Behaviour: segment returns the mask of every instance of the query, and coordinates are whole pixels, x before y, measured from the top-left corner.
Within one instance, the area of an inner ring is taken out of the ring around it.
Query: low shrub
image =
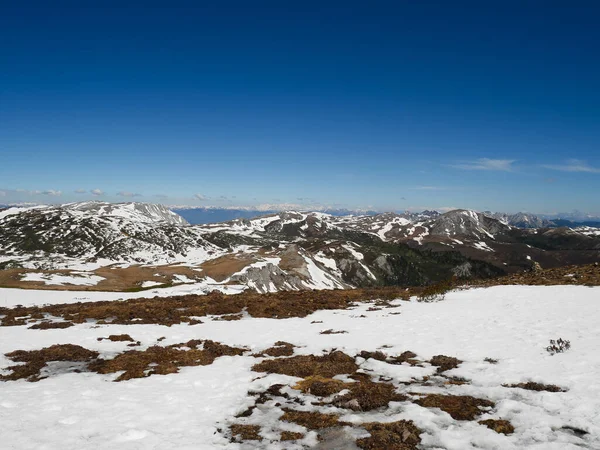
[[[417,299],[420,302],[435,302],[444,300],[446,293],[450,291],[453,287],[452,280],[445,280],[425,287],[418,296]]]
[[[557,353],[562,353],[570,349],[571,346],[570,341],[560,338],[557,340],[550,340],[550,345],[545,349],[552,355],[553,355]]]

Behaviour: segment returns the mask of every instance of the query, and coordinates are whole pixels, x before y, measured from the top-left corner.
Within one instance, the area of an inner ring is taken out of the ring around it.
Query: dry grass
[[[106,338],[101,337],[97,338],[98,341],[107,340],[109,340],[113,342],[119,342],[126,341],[135,342],[135,341],[130,335],[126,334],[121,334],[119,335],[111,335]]]
[[[280,441],[300,440],[304,438],[304,434],[303,433],[287,431],[281,431]]]
[[[0,308],[1,326],[26,325],[28,320],[42,320],[46,314],[75,323],[82,323],[89,320],[102,321],[99,323],[126,324],[159,324],[168,326],[182,322],[197,323],[192,317],[201,317],[209,315],[239,315],[245,310],[253,317],[277,318],[304,317],[319,310],[346,309],[361,301],[369,301],[375,298],[397,298],[407,293],[402,287],[323,291],[294,291],[265,294],[260,294],[253,292],[245,292],[235,295],[227,295],[217,292],[206,295],[191,295],[162,298],[157,297],[149,299],[141,298],[122,301],[107,301],[52,305],[32,307]]]
[[[389,364],[398,365],[403,363],[407,363],[413,366],[418,365],[422,362],[414,358],[418,355],[410,351],[406,351],[399,355],[395,356],[389,356],[381,351],[370,352],[368,351],[361,351],[357,356],[361,357],[365,359],[374,359],[385,362]]]
[[[28,351],[18,350],[5,355],[15,362],[23,362],[27,364],[7,367],[13,372],[7,375],[0,375],[0,380],[6,381],[10,380],[25,379],[29,381],[40,381],[40,372],[50,361],[63,361],[86,362],[85,370],[105,374],[124,371],[115,381],[122,381],[134,378],[141,378],[156,374],[177,373],[180,367],[187,366],[210,365],[217,357],[242,355],[247,349],[230,347],[219,343],[208,340],[204,341],[193,340],[183,344],[179,344],[166,347],[154,346],[143,351],[131,350],[124,352],[109,360],[98,359],[98,352],[92,351],[77,345],[68,344],[51,346],[40,350]],[[108,339],[115,341],[128,341],[133,339],[127,335],[112,335]],[[197,348],[202,345],[201,349]]]
[[[479,408],[492,408],[495,406],[494,402],[485,399],[481,399],[469,396],[461,396],[434,394],[429,394],[413,402],[423,407],[432,408],[438,408],[446,412],[456,420],[473,420],[484,412]]]
[[[519,388],[527,390],[536,391],[541,392],[539,391],[556,392],[565,392],[566,390],[556,385],[546,385],[541,383],[531,382],[525,382],[527,383],[522,383],[506,385],[502,385],[505,387],[512,388]]]
[[[341,334],[346,334],[349,332],[342,330],[337,330],[329,329],[327,330],[322,331],[318,334],[326,335]]]
[[[456,358],[443,355],[436,355],[429,361],[431,365],[438,367],[437,369],[437,373],[441,373],[458,367],[462,362],[462,361]]]
[[[334,405],[356,411],[368,411],[386,406],[392,401],[406,401],[409,397],[397,393],[394,385],[387,383],[377,383],[370,380],[368,376],[361,374],[357,374],[353,377],[358,381],[345,385],[349,392],[343,395],[336,397],[333,401]]]
[[[338,422],[339,416],[330,414],[325,414],[315,411],[300,411],[283,408],[284,414],[280,419],[282,421],[295,423],[304,427],[310,430],[316,430],[333,427],[339,424]]]
[[[371,436],[367,438],[358,439],[356,443],[359,448],[370,450],[413,450],[417,448],[421,441],[420,435],[422,431],[414,425],[412,421],[407,421],[403,420],[401,421],[386,423],[366,423],[361,426],[367,430]]]
[[[0,375],[0,380],[7,381],[12,380],[25,379],[31,382],[35,382],[41,379],[40,372],[49,362],[58,361],[87,362],[95,360],[98,356],[98,352],[89,350],[77,345],[69,344],[64,344],[60,345],[55,345],[39,350],[30,351],[18,350],[5,355],[14,362],[21,362],[26,364],[11,366],[6,369],[13,372],[7,375]]]
[[[140,289],[142,282],[147,281],[153,281],[167,285],[174,283],[174,275],[183,275],[191,279],[203,278],[203,275],[189,267],[178,265],[144,266],[133,265],[125,268],[120,268],[108,266],[100,268],[90,273],[105,278],[98,283],[90,286],[66,284],[62,285],[48,285],[41,281],[22,281],[22,276],[28,272],[63,275],[75,277],[80,275],[69,270],[8,269],[0,271],[0,285],[8,287],[32,289],[51,290],[103,291],[125,291],[133,289]]]
[[[188,366],[211,365],[215,359],[221,356],[241,356],[246,349],[235,348],[209,340],[203,341],[194,340],[183,344],[172,345],[167,347],[153,346],[143,351],[131,350],[118,355],[110,360],[99,359],[88,365],[89,370],[103,374],[113,373],[124,371],[115,381],[122,381],[134,378],[141,378],[157,374],[164,375],[172,373],[177,373],[180,367]],[[198,345],[203,345],[203,349],[198,349]],[[189,350],[180,348],[188,346]]]
[[[68,328],[74,325],[73,323],[68,321],[62,322],[41,321],[27,328],[32,329],[46,330],[51,329],[63,329]]]
[[[353,358],[340,351],[335,351],[322,356],[304,355],[262,361],[262,362],[253,366],[252,370],[259,372],[276,373],[304,378],[312,376],[320,376],[326,378],[331,378],[336,375],[343,374],[353,374],[358,368]]]
[[[478,423],[486,426],[494,431],[498,433],[504,434],[506,435],[514,433],[514,428],[510,422],[506,420],[500,420],[488,419],[484,420],[478,422]]]
[[[351,383],[345,383],[341,381],[330,378],[326,378],[318,375],[316,376],[310,376],[297,383],[293,388],[305,393],[320,397],[327,397],[348,388]]]
[[[240,271],[252,263],[256,262],[256,258],[250,254],[240,253],[241,254],[227,255],[204,262],[200,267],[203,271],[203,274],[213,279],[218,282],[222,282],[228,278],[233,274]]]
[[[274,346],[267,349],[259,353],[252,355],[258,357],[264,357],[268,356],[272,357],[293,356],[295,346],[293,344],[282,341],[279,341],[274,344]]]
[[[230,427],[233,442],[234,441],[239,441],[254,440],[261,441],[263,438],[259,435],[260,430],[260,426],[256,425],[232,424]]]

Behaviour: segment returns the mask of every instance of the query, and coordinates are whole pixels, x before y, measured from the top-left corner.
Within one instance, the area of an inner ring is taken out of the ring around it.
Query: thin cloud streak
[[[576,159],[568,159],[565,164],[559,165],[542,165],[543,168],[553,170],[566,172],[585,173],[600,173],[600,168],[593,167],[584,161]]]
[[[517,160],[504,159],[500,159],[480,158],[474,161],[470,161],[451,165],[449,166],[456,169],[467,170],[473,170],[496,171],[504,171],[509,172],[513,170],[513,165]]]

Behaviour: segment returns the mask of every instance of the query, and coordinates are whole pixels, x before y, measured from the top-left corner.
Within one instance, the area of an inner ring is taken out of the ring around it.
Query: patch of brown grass
[[[391,383],[379,383],[371,381],[368,376],[361,374],[357,374],[353,377],[357,380],[355,383],[349,383],[344,387],[350,391],[345,394],[338,396],[332,401],[334,405],[356,411],[368,411],[382,407],[387,406],[390,401],[405,401],[409,399],[404,395],[396,393],[396,388]]]
[[[241,320],[243,316],[242,314],[226,314],[228,315],[223,315],[216,318],[215,320],[220,321],[234,321]],[[199,321],[198,321],[198,323],[203,323]]]
[[[361,426],[367,430],[371,436],[367,438],[358,439],[356,443],[359,448],[370,450],[415,450],[421,441],[420,435],[422,431],[414,425],[412,421],[401,420],[396,422],[386,423],[366,423]]]
[[[41,330],[54,329],[63,329],[68,328],[74,325],[72,322],[64,321],[66,322],[59,322],[43,321],[35,324],[27,328],[30,329],[37,329]]]
[[[240,253],[242,254],[227,255],[207,261],[200,266],[205,274],[216,281],[221,282],[225,280],[235,273],[240,271],[257,260],[251,254]]]
[[[539,391],[556,392],[566,392],[566,389],[561,388],[560,386],[554,385],[548,385],[540,383],[532,382],[525,382],[527,383],[522,383],[506,385],[502,385],[505,387],[512,388],[519,388],[527,390],[536,391],[541,392]]]
[[[233,440],[242,441],[253,440],[262,441],[263,438],[259,435],[260,430],[260,426],[256,425],[232,424],[230,427],[231,434]]]
[[[444,377],[448,380],[444,384],[451,385],[461,385],[468,384],[471,382],[465,378],[461,377]]]
[[[179,367],[190,366],[209,365],[213,363],[215,359],[221,356],[241,356],[246,349],[232,347],[209,340],[203,341],[193,340],[183,344],[172,345],[167,347],[153,346],[143,351],[133,350],[127,351],[110,360],[98,359],[87,366],[90,370],[102,374],[106,374],[124,371],[115,381],[122,381],[134,378],[141,378],[157,374],[163,375],[178,372]],[[184,346],[189,347],[189,350],[180,349]],[[200,344],[204,344],[202,349],[197,348]]]
[[[278,318],[304,317],[318,310],[346,309],[351,307],[357,302],[370,301],[376,298],[395,298],[407,295],[407,291],[399,286],[350,290],[292,291],[264,294],[247,291],[234,295],[226,295],[219,292],[214,292],[207,295],[189,295],[164,298],[141,298],[122,301],[107,301],[52,305],[29,307],[0,308],[0,325],[5,326],[27,325],[27,320],[44,318],[45,313],[75,323],[83,323],[89,320],[95,320],[101,323],[122,324],[159,324],[168,326],[184,322],[192,323],[195,319],[190,318],[211,315],[240,315],[245,309],[251,317]]]
[[[323,356],[305,355],[301,355],[285,358],[280,358],[262,361],[262,362],[253,366],[252,370],[259,372],[276,373],[304,378],[311,376],[319,376],[327,378],[331,378],[336,375],[343,374],[353,374],[358,368],[353,358],[340,351],[334,351]]]
[[[361,357],[365,359],[375,359],[389,364],[398,365],[403,363],[407,363],[414,366],[420,364],[421,361],[415,359],[417,355],[410,351],[406,351],[399,355],[395,356],[389,356],[385,353],[379,350],[374,352],[365,351],[361,351],[357,356]]]
[[[329,329],[327,330],[322,331],[318,334],[326,335],[339,334],[346,334],[349,332],[342,330],[337,330]]]
[[[282,341],[279,341],[274,344],[274,346],[267,349],[259,353],[252,355],[258,357],[262,357],[269,356],[274,357],[291,356],[293,355],[295,346],[293,344]]]
[[[110,291],[114,292],[125,291],[131,289],[139,290],[143,281],[153,281],[167,285],[173,282],[175,275],[184,275],[192,279],[198,279],[199,273],[192,268],[175,264],[175,265],[146,266],[134,265],[127,267],[104,266],[89,273],[105,278],[95,285],[79,285],[66,283],[62,285],[49,285],[42,281],[23,281],[22,276],[27,273],[59,274],[76,278],[82,276],[70,270],[10,269],[0,271],[0,285],[17,288],[44,290]]]
[[[135,342],[135,341],[130,335],[126,334],[122,334],[118,335],[111,335],[106,338],[102,338],[102,337],[97,338],[98,341],[107,340],[109,340],[113,342],[119,342],[124,341]]]
[[[483,412],[480,408],[493,408],[496,404],[489,400],[477,398],[470,396],[460,396],[436,394],[428,394],[421,398],[413,402],[425,408],[438,408],[452,416],[456,420],[473,420]]]
[[[331,414],[325,414],[315,411],[299,411],[286,408],[283,408],[284,414],[280,419],[282,421],[295,423],[304,427],[310,430],[315,430],[333,427],[338,425],[339,416]]]
[[[483,420],[478,422],[478,423],[486,426],[494,431],[498,433],[504,434],[506,435],[514,433],[514,428],[510,422],[506,420],[486,419],[488,420]]]
[[[39,350],[28,351],[20,350],[5,354],[8,358],[15,362],[22,362],[26,364],[11,366],[7,368],[13,372],[5,376],[0,374],[0,380],[6,381],[11,380],[25,379],[31,382],[35,382],[41,380],[40,371],[46,366],[48,362],[57,361],[90,362],[99,356],[98,352],[89,350],[77,345],[70,344],[53,345]]]
[[[300,440],[304,438],[304,434],[303,433],[287,431],[282,431],[281,434],[280,441]]]
[[[444,355],[436,355],[429,361],[431,365],[438,367],[437,369],[437,373],[441,373],[458,367],[463,361],[453,357],[449,357]]]
[[[310,376],[297,383],[293,388],[305,393],[320,397],[327,397],[348,388],[351,383],[347,383],[331,378],[326,378],[318,375],[316,376]]]

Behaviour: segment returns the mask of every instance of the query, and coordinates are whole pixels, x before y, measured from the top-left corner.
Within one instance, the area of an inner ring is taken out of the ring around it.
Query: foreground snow
[[[180,343],[192,339],[209,339],[235,346],[247,346],[253,351],[269,348],[279,339],[297,345],[296,354],[319,354],[335,347],[351,355],[386,345],[386,354],[396,354],[410,349],[423,360],[439,354],[457,357],[465,362],[447,374],[470,379],[472,384],[448,387],[449,392],[486,398],[497,402],[494,414],[481,416],[508,419],[516,428],[514,435],[502,436],[474,422],[458,422],[442,411],[410,404],[382,413],[348,414],[341,419],[351,422],[370,420],[387,421],[410,419],[423,431],[422,449],[600,449],[600,304],[600,288],[576,286],[530,287],[502,286],[451,293],[440,303],[392,302],[397,308],[369,311],[369,303],[350,310],[319,311],[307,317],[281,320],[249,318],[231,322],[206,320],[204,324],[166,327],[157,325],[97,325],[90,323],[59,330],[30,330],[23,326],[0,328],[0,368],[14,364],[2,355],[15,349],[32,350],[55,344],[73,343],[101,352],[101,356],[110,357],[127,349],[125,342],[100,341],[96,338],[125,332],[142,343],[142,349],[155,344],[160,337],[167,336],[159,345]],[[220,357],[212,365],[182,368],[179,373],[113,383],[115,376],[90,373],[57,374],[34,384],[24,381],[0,382],[0,440],[2,448],[19,449],[152,449],[249,448],[247,444],[233,444],[216,430],[226,428],[235,415],[249,406],[248,389],[294,378],[251,372],[256,357]],[[369,359],[360,366],[401,381],[433,374],[435,367],[393,366]],[[555,384],[569,390],[563,393],[535,392],[505,388],[502,384],[530,381]],[[544,350],[549,340],[560,337],[571,340],[572,347],[568,352],[551,356]],[[56,292],[22,291],[34,302],[45,303]],[[564,430],[565,425],[589,432],[582,438]],[[264,442],[255,444],[261,448],[293,448]],[[319,335],[325,329],[344,330],[347,334]],[[437,392],[435,387],[414,387],[423,392]],[[485,357],[499,359],[498,365],[484,362]],[[73,293],[61,292],[68,299]]]

